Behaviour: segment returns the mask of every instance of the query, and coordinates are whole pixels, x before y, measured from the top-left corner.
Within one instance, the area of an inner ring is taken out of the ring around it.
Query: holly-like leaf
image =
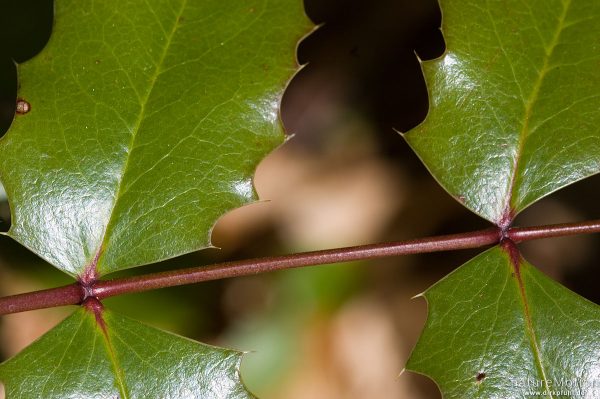
[[[439,60],[424,63],[423,67],[430,93],[430,112],[425,122],[405,136],[438,181],[453,195],[476,213],[500,225],[509,223],[517,213],[538,199],[564,186],[600,171],[600,60],[600,2],[583,0],[548,0],[520,1],[440,0],[443,18],[442,29],[448,50]]]
[[[424,293],[429,305],[428,321],[407,365],[407,369],[427,375],[434,379],[446,399],[481,398],[592,398],[598,391],[600,380],[600,307],[582,298],[548,278],[521,258],[515,248],[507,247],[496,247],[480,255],[452,273]]]
[[[136,321],[95,306],[80,309],[14,358],[0,365],[0,379],[5,385],[7,399],[26,398],[62,399],[66,398],[97,399],[132,398],[198,398],[231,399],[254,398],[243,386],[239,374],[241,353],[205,345],[146,326]]]
[[[146,264],[210,246],[210,231],[217,218],[227,211],[256,199],[251,180],[256,164],[284,139],[277,112],[284,87],[296,67],[294,53],[297,41],[310,28],[300,0],[244,0],[92,1],[56,0],[54,31],[46,48],[37,57],[19,67],[20,96],[23,113],[17,115],[10,130],[0,142],[0,177],[8,194],[13,215],[10,235],[58,268],[74,276],[90,280],[116,270]]]

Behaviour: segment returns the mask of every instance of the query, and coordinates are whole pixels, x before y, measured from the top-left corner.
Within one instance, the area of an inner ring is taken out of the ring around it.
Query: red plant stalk
[[[403,241],[358,246],[230,262],[110,280],[100,280],[88,286],[79,282],[66,286],[0,298],[0,315],[59,306],[80,304],[90,297],[100,300],[113,296],[227,278],[251,275],[285,269],[396,256],[475,248],[497,244],[506,239],[516,243],[530,240],[580,234],[600,232],[600,219],[586,222],[533,227],[515,228],[504,230],[496,227],[472,232]]]

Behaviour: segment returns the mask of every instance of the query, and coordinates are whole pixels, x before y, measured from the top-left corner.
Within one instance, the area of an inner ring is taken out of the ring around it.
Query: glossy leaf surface
[[[18,398],[86,398],[110,399],[117,398],[192,398],[237,399],[253,397],[241,383],[239,375],[241,353],[205,345],[149,327],[126,317],[104,310],[99,324],[94,313],[82,307],[48,333],[15,357],[0,365],[0,379],[5,385],[7,399]]]
[[[294,53],[297,41],[310,27],[299,0],[199,1],[177,0],[159,1],[89,1],[57,0],[54,31],[49,43],[39,56],[19,67],[19,97],[30,103],[30,112],[16,116],[11,128],[0,142],[0,176],[8,194],[14,218],[10,235],[57,267],[74,276],[91,275],[95,277],[124,268],[150,263],[209,246],[211,227],[224,212],[255,200],[251,178],[257,163],[284,139],[277,112],[283,88],[296,67]]]
[[[476,213],[497,224],[506,224],[520,211],[538,199],[564,186],[600,171],[600,62],[600,2],[583,0],[548,0],[520,1],[440,0],[443,18],[442,29],[448,50],[439,60],[422,63],[430,94],[430,110],[425,122],[405,136],[438,181],[454,196]]]
[[[516,269],[509,254],[499,246],[480,255],[452,273],[424,293],[429,305],[429,317],[422,335],[409,360],[407,369],[428,375],[434,379],[446,399],[457,398],[593,398],[600,387],[600,307],[578,296],[545,276],[533,266],[514,255],[520,265]],[[554,394],[540,394],[549,390]]]

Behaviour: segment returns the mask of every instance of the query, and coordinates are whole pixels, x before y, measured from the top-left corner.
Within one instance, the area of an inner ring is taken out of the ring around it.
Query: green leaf
[[[501,225],[510,222],[515,214],[542,197],[569,184],[600,171],[600,76],[598,69],[600,58],[598,31],[600,24],[600,2],[583,0],[547,0],[519,1],[441,0],[444,33],[447,49],[443,57],[433,62],[424,62],[423,67],[430,93],[430,112],[425,122],[405,136],[435,177],[448,191],[472,210],[491,221]]]
[[[428,375],[436,381],[445,398],[531,398],[535,397],[592,398],[600,387],[600,341],[598,334],[600,327],[600,308],[551,280],[519,257],[516,247],[495,247],[472,260],[423,293],[429,304],[429,317],[420,339],[407,365],[407,369]],[[534,395],[549,389],[555,394]]]
[[[146,264],[210,246],[210,231],[217,218],[227,211],[256,199],[251,180],[256,164],[284,139],[277,112],[284,86],[296,68],[294,53],[297,41],[310,28],[300,0],[245,0],[93,1],[57,0],[54,31],[46,48],[35,59],[19,67],[19,96],[32,106],[28,113],[16,116],[13,125],[0,142],[0,176],[12,205],[13,224],[9,234],[52,264],[71,275],[92,279],[115,270]]]
[[[205,345],[146,326],[136,321],[105,310],[81,308],[33,344],[11,359],[0,365],[0,379],[5,385],[7,398],[61,398],[119,398],[123,399],[132,398],[220,398],[253,398],[240,381],[239,370],[242,353]]]

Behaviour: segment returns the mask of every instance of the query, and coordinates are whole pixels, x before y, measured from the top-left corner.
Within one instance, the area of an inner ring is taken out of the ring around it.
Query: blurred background
[[[380,0],[304,0],[307,14],[320,27],[298,45],[298,60],[306,65],[294,78],[284,96],[281,113],[288,133],[295,136],[267,157],[258,168],[255,182],[262,199],[270,200],[233,211],[221,218],[214,231],[213,243],[223,249],[203,251],[128,272],[138,273],[238,259],[467,231],[487,226],[486,222],[464,209],[440,188],[398,133],[420,124],[427,112],[427,95],[419,62],[441,56],[445,45],[439,29],[441,17],[436,1]],[[427,316],[424,300],[412,298],[480,251],[459,251],[300,269],[125,296],[105,301],[109,307],[153,325],[205,342],[251,351],[245,358],[242,372],[247,386],[262,398],[288,399],[387,398],[440,398],[436,386],[424,376],[401,372]],[[0,4],[0,136],[6,132],[14,116],[17,84],[16,63],[24,62],[44,48],[52,28],[52,0],[31,2],[5,1]],[[523,246],[526,257],[543,271],[590,300],[600,304],[598,285],[599,236],[581,236],[533,242]],[[69,279],[10,239],[0,235],[0,295],[7,295],[69,283]],[[597,218],[599,177],[594,177],[576,184],[533,205],[516,220],[519,225],[547,224]],[[0,321],[0,361],[12,356],[67,316],[74,308],[61,308],[4,316]],[[9,203],[0,187],[0,229],[6,231],[10,226]]]

